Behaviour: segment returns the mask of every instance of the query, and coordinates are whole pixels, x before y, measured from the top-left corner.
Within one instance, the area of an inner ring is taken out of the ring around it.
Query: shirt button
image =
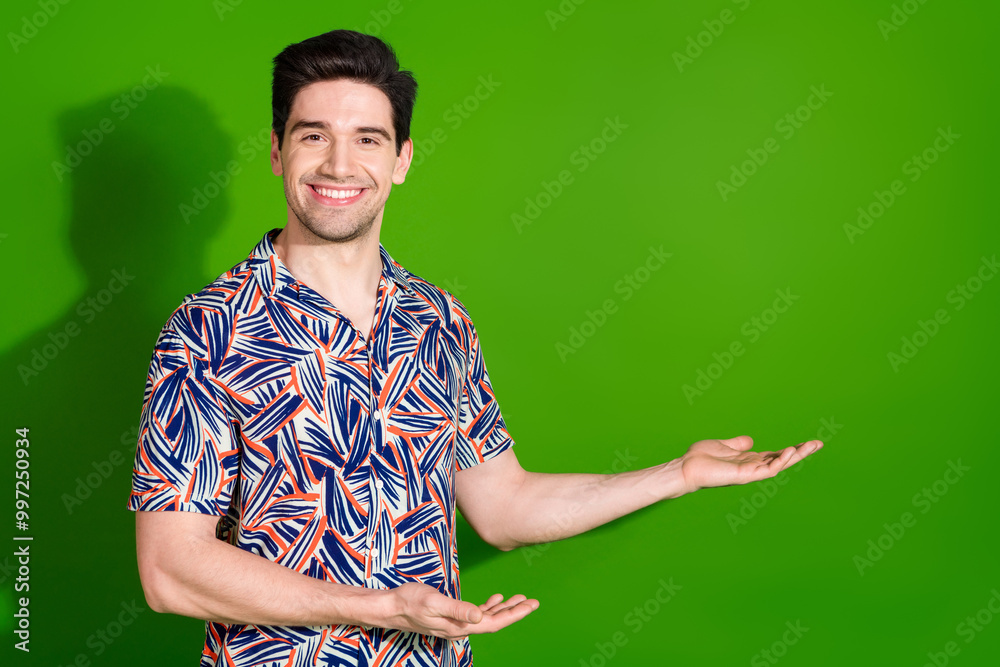
[[[379,554],[379,550],[377,547],[373,547],[370,552],[372,558],[377,558],[378,554]]]

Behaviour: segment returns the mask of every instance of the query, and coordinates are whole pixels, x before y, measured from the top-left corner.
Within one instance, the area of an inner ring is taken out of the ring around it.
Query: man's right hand
[[[540,606],[537,599],[528,599],[519,593],[504,601],[502,594],[494,594],[484,603],[478,606],[470,602],[458,600],[442,594],[436,588],[417,582],[410,582],[391,589],[393,603],[392,612],[383,626],[441,637],[452,640],[464,638],[471,634],[493,633],[525,617]]]
[[[538,607],[538,602],[517,594],[505,602],[499,593],[480,606],[441,594],[436,588],[414,581],[389,589],[362,587],[318,579],[216,538],[216,529],[220,516],[196,511],[140,511],[136,512],[137,553],[140,578],[149,608],[157,612],[177,614],[219,623],[275,626],[359,625],[370,627],[385,627],[455,639],[476,633],[491,633],[510,625]],[[265,596],[258,594],[262,589],[270,592]]]

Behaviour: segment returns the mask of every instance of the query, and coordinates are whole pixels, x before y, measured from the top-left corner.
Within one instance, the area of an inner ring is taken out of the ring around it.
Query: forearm
[[[171,548],[166,556],[159,557],[143,578],[148,600],[155,610],[218,622],[263,625],[327,625],[346,624],[383,627],[393,613],[390,591],[328,582],[301,573],[212,537],[192,537],[180,548]]]
[[[557,474],[526,472],[517,492],[513,494],[502,514],[503,521],[494,544],[505,551],[521,546],[561,540],[587,531],[661,500],[680,497],[687,492],[680,466],[680,458],[650,468],[613,474],[561,473]]]

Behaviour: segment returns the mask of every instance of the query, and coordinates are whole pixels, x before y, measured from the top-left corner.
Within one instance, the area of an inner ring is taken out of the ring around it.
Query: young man
[[[476,328],[460,300],[397,264],[379,241],[385,203],[393,184],[403,184],[414,150],[408,133],[417,84],[382,40],[339,29],[286,47],[274,60],[272,168],[283,180],[288,207],[287,226],[269,230],[246,258],[196,294],[187,295],[162,328],[148,371],[129,509],[135,510],[140,577],[150,608],[207,620],[201,665],[472,665],[469,635],[500,630],[537,609],[538,600],[496,594],[480,605],[461,600],[455,532],[455,505],[483,539],[502,550],[574,536],[653,503],[707,487],[746,483],[771,477],[821,447],[819,440],[775,452],[752,452],[750,437],[699,441],[678,459],[651,468],[611,475],[532,473],[520,467],[490,382]]]

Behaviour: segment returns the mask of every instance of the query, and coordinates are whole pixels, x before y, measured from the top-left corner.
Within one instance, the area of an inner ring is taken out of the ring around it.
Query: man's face
[[[390,102],[384,93],[373,86],[342,79],[313,83],[300,90],[294,100],[286,125],[281,152],[277,146],[277,135],[272,131],[271,159],[273,173],[283,176],[284,189],[290,211],[307,230],[327,241],[344,242],[365,236],[376,222],[380,225],[384,207],[393,183],[403,184],[412,156],[412,141],[406,140],[397,158]]]

